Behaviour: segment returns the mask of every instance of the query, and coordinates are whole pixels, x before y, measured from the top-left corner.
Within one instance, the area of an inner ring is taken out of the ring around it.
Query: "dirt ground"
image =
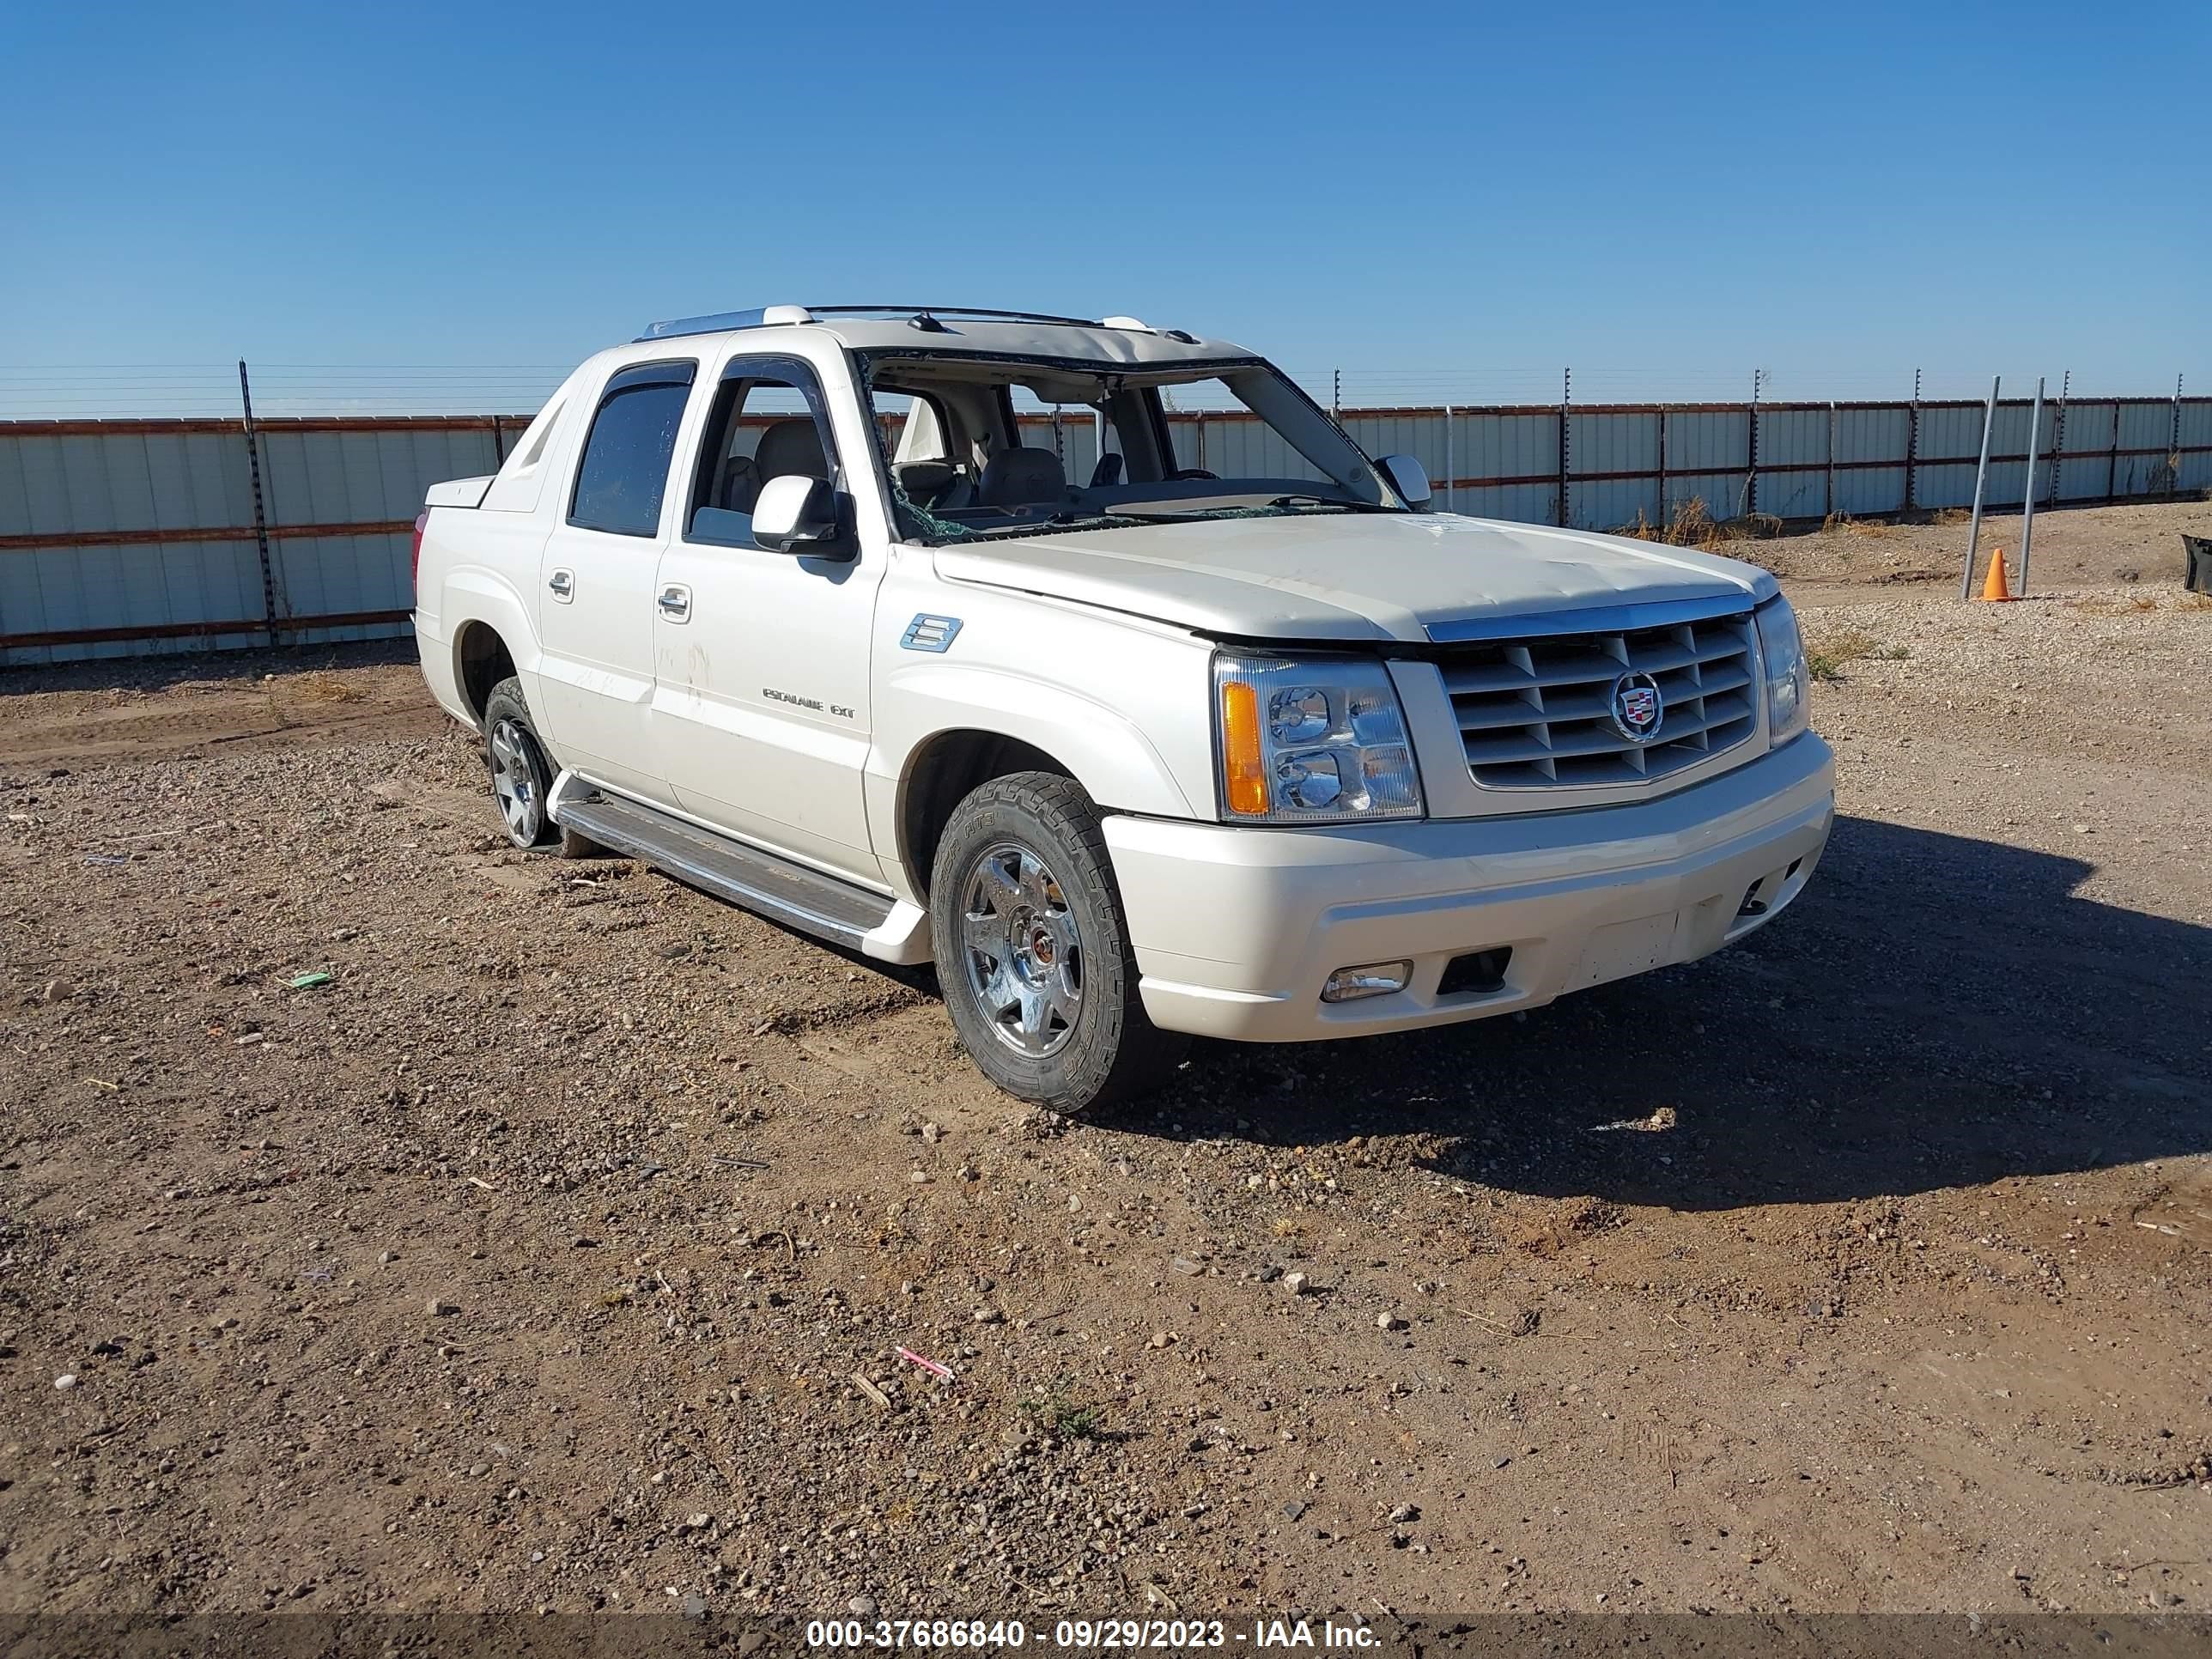
[[[1073,1125],[1020,1109],[966,1066],[927,981],[849,961],[620,860],[566,865],[506,848],[472,748],[427,702],[405,646],[14,672],[0,690],[0,1613],[723,1607],[821,1613],[1623,1610],[2206,1610],[2212,1587],[2212,612],[2179,592],[2179,528],[2212,526],[2204,505],[2049,514],[2036,528],[2039,598],[2005,608],[1955,603],[1962,526],[1840,530],[1750,549],[1786,576],[1822,663],[1814,718],[1840,753],[1840,823],[1816,883],[1790,914],[1731,952],[1510,1019],[1328,1048],[1198,1048],[1173,1088],[1135,1112]]]

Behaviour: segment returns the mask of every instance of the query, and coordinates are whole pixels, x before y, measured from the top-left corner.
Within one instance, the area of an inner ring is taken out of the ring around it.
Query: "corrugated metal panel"
[[[1830,413],[1826,409],[1802,410],[1762,410],[1759,419],[1759,447],[1761,471],[1795,465],[1825,465],[1828,458]]]
[[[0,635],[178,626],[258,617],[262,599],[257,548],[252,543],[201,541],[0,551]],[[152,647],[152,641],[7,647],[0,655],[9,664],[49,662],[91,656],[135,654]],[[265,643],[258,636],[234,643]]]
[[[1640,513],[1648,523],[1657,521],[1656,480],[1651,479],[1573,483],[1570,489],[1571,517],[1573,527],[1610,532],[1626,529],[1635,523]]]
[[[2155,448],[2162,451],[2172,443],[2173,407],[2169,402],[2132,401],[2121,404],[2121,448]]]
[[[1581,474],[1656,471],[1658,462],[1658,418],[1656,412],[1628,413],[1607,412],[1571,416],[1570,480]]]
[[[1915,479],[1916,506],[1929,509],[1971,505],[1976,468],[1973,462],[1925,463],[1917,470]],[[1901,492],[1903,474],[1900,470],[1895,475]],[[2039,477],[2047,477],[2047,470],[2039,469]]]
[[[161,637],[0,647],[8,663],[204,647],[198,626],[259,618],[264,601],[245,439],[234,422],[67,422],[0,425],[0,637],[137,629]],[[495,471],[502,443],[486,421],[382,422],[331,420],[264,425],[259,434],[275,588],[283,617],[349,616],[402,610],[410,603],[404,531],[431,482]],[[1577,526],[1607,530],[1666,517],[1694,498],[1723,520],[1747,507],[1749,411],[1739,407],[1668,408],[1662,500],[1658,409],[1595,407],[1572,415],[1571,514]],[[1437,481],[1439,504],[1475,515],[1553,523],[1559,510],[1560,416],[1550,409],[1429,409],[1346,411],[1347,428],[1370,454],[1412,453]],[[1757,505],[1790,519],[1894,513],[1905,503],[1906,405],[1761,407]],[[2212,399],[2094,398],[2069,405],[2057,474],[2061,501],[2163,493],[2177,487],[2169,456],[2179,420],[2179,487],[2212,486]],[[1225,476],[1316,478],[1319,473],[1258,422],[1224,412],[1186,411],[1171,417],[1179,458]],[[1923,507],[1961,507],[1971,501],[1982,405],[1923,405],[1912,499]],[[2016,507],[2026,482],[2030,399],[2002,402],[1992,426],[1989,504]],[[1096,464],[1094,428],[1087,411],[1066,411],[1054,436],[1049,417],[1025,420],[1024,441],[1058,447],[1071,481],[1087,482]],[[2046,404],[2038,442],[2038,500],[2050,499],[2056,404]],[[404,624],[352,623],[296,634],[318,640],[402,631]],[[1520,481],[1452,488],[1451,478]],[[510,447],[524,428],[515,421],[503,436]],[[258,630],[223,642],[259,643]],[[299,526],[335,533],[285,535]]]
[[[1454,433],[1457,475],[1463,477],[1556,477],[1559,459],[1558,418],[1551,414],[1502,414],[1479,412],[1455,419]]]
[[[1815,471],[1767,469],[1762,453],[1762,468],[1757,483],[1757,506],[1759,512],[1786,519],[1822,518],[1828,511],[1828,476],[1824,465]]]
[[[0,439],[0,535],[117,530],[212,528],[251,522],[251,492],[243,438],[215,434],[125,433],[96,435],[22,435]]]
[[[1981,408],[1946,408],[1923,409],[1921,418],[1918,454],[1925,463],[1962,458],[1972,460],[1978,453],[1984,410]],[[1901,454],[1903,433],[1899,446],[1875,453]]]
[[[1206,429],[1207,468],[1219,475],[1317,480],[1325,476],[1259,421],[1241,419],[1209,421]]]
[[[1677,410],[1670,413],[1668,422],[1668,471],[1671,475],[1704,471],[1741,474],[1748,459],[1749,422],[1747,411]]]
[[[1451,509],[1474,517],[1529,523],[1553,523],[1558,501],[1555,486],[1533,485],[1470,488],[1460,491],[1460,500]]]
[[[403,610],[411,606],[410,535],[388,534],[284,539],[271,544],[284,614],[300,616],[348,615],[366,611]]]
[[[442,480],[481,475],[495,470],[492,434],[488,430],[314,431],[296,433],[275,428],[259,435],[264,492],[271,525],[324,524],[410,520],[421,508],[428,485]]]

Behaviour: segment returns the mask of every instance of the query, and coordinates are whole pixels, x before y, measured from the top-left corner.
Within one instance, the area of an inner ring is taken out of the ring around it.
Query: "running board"
[[[610,850],[641,860],[692,886],[830,943],[875,955],[868,937],[884,927],[896,907],[891,900],[632,801],[600,796],[561,802],[556,821]]]

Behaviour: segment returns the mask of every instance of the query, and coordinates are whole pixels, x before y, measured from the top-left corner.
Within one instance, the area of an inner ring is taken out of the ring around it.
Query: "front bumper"
[[[1770,921],[1802,890],[1826,842],[1833,817],[1833,756],[1818,736],[1808,733],[1755,762],[1655,800],[1568,812],[1375,826],[1275,830],[1127,817],[1109,817],[1103,826],[1142,977],[1146,1012],[1163,1029],[1251,1042],[1304,1041],[1374,1034],[1493,1015],[1542,1005],[1565,993],[1705,956]],[[1408,959],[1414,966],[1406,990],[1361,1000],[1324,1004],[1319,992],[1337,968]],[[1505,947],[1512,953],[1498,988],[1440,994],[1439,980],[1455,957]]]

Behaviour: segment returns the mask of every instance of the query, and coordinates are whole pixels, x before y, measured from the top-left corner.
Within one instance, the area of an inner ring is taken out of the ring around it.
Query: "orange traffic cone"
[[[2008,588],[2004,550],[2000,546],[1993,550],[1985,581],[1979,597],[1984,601],[2009,601],[2014,598]]]

